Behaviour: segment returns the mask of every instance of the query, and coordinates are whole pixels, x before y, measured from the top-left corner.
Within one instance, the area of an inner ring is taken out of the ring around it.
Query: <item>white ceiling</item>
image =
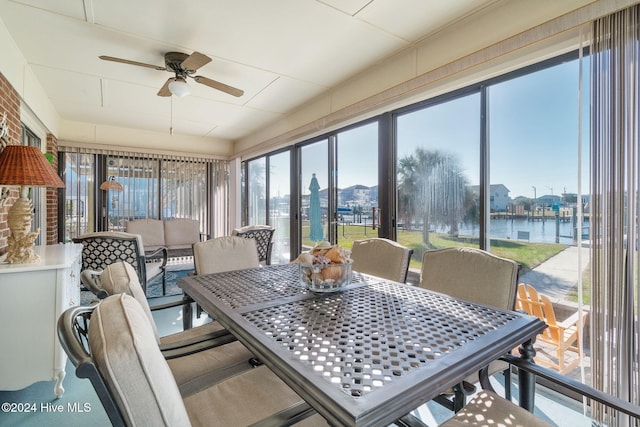
[[[230,140],[238,140],[285,116],[294,109],[369,67],[497,1],[495,0],[130,0],[0,0],[0,16],[58,113],[64,120],[166,133],[172,123],[175,134]],[[169,51],[200,52],[214,59],[198,70],[198,74],[244,90],[244,95],[237,98],[189,80],[193,94],[183,98],[156,96],[157,92],[172,73],[100,60],[99,54],[164,66],[163,54]]]

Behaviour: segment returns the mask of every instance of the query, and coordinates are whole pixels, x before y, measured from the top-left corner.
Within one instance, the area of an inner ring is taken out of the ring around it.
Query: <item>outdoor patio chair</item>
[[[518,264],[512,260],[502,258],[477,248],[456,247],[424,252],[419,287],[442,293],[464,300],[508,310],[514,310],[517,290]],[[465,394],[475,391],[475,385],[479,380],[479,376],[475,373],[465,379],[463,383],[455,386],[451,392],[453,400],[444,395],[434,399],[439,403],[456,412],[462,408],[466,402]],[[510,398],[510,380],[507,363],[496,361],[489,366],[489,375],[504,371],[507,394]]]
[[[236,236],[224,236],[201,242],[195,243],[193,247],[195,274],[199,275],[216,273],[251,268],[259,267],[259,262],[258,253],[255,240]]]
[[[255,362],[253,354],[243,346],[217,322],[213,321],[199,326],[169,335],[160,337],[153,317],[152,312],[191,304],[193,300],[189,298],[169,303],[150,307],[140,285],[135,271],[130,264],[122,261],[110,265],[97,274],[87,277],[92,272],[86,271],[81,273],[86,281],[94,282],[93,286],[99,287],[109,295],[126,294],[134,297],[141,306],[151,325],[159,347],[168,362],[181,389],[193,386],[193,382],[202,377],[215,366],[219,368],[226,367],[230,372],[251,368]],[[188,316],[192,315],[189,309]]]
[[[354,241],[351,252],[351,259],[353,260],[352,269],[359,272],[391,280],[398,282],[405,283],[410,262],[413,251],[405,247],[394,241],[382,238],[371,238],[362,240]]]
[[[95,306],[75,307],[66,311],[58,321],[58,333],[62,345],[76,369],[76,376],[90,380],[113,426],[151,425],[158,426],[212,426],[247,425],[261,421],[269,425],[284,425],[286,421],[296,422],[302,420],[302,425],[318,425],[324,422],[305,402],[266,367],[259,367],[229,376],[224,369],[211,370],[207,376],[218,378],[188,396],[181,394],[176,378],[158,348],[152,327],[139,303],[126,293],[107,297]]]
[[[542,427],[571,424],[570,420],[553,418],[553,414],[540,412],[540,416],[535,415],[506,399],[497,395],[494,390],[489,388],[480,392],[460,411],[454,417],[439,425],[443,427],[467,427],[471,425],[482,426]],[[532,362],[513,355],[505,355],[502,359],[518,370],[527,372],[552,384],[552,388],[565,395],[578,395],[583,398],[576,401],[587,401],[591,408],[591,414],[596,403],[602,405],[604,411],[617,420],[632,423],[640,419],[640,406],[621,399]],[[590,425],[596,425],[597,421],[593,418]],[[548,423],[540,417],[545,417],[552,423]],[[409,415],[408,422],[413,419]]]
[[[162,277],[163,296],[166,292],[166,278],[165,269],[168,257],[166,248],[161,247],[150,253],[145,255],[144,247],[140,235],[121,232],[96,232],[73,238],[73,243],[79,243],[83,245],[82,256],[82,270],[102,271],[109,265],[119,261],[124,261],[132,265],[138,274],[143,291],[146,295],[146,285],[158,276]]]
[[[232,230],[232,235],[255,240],[258,253],[259,262],[269,265],[271,264],[271,256],[273,244],[272,240],[275,230],[273,227],[265,225],[251,225]]]
[[[581,351],[580,326],[586,324],[588,313],[583,313],[581,323],[578,311],[562,322],[557,321],[555,311],[551,301],[545,294],[539,294],[533,286],[521,283],[518,288],[517,308],[537,317],[549,326],[538,336],[538,340],[553,345],[556,350],[557,363],[550,359],[541,356],[540,351],[535,359],[537,363],[555,369],[561,373],[569,372],[578,366],[580,362]],[[565,356],[566,351],[574,352],[576,356],[569,362]]]

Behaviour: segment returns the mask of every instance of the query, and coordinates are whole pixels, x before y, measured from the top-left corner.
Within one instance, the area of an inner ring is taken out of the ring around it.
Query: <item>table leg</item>
[[[185,297],[185,303],[183,306],[183,330],[191,329],[193,325],[192,322],[193,313],[192,308],[192,301],[190,297],[186,296]],[[187,304],[187,300],[189,301]]]
[[[535,375],[520,369],[518,371],[519,393],[519,398],[520,406],[529,411],[533,412],[535,401]],[[533,362],[536,352],[533,346],[533,340],[528,340],[520,346],[519,351],[522,359],[526,361]]]

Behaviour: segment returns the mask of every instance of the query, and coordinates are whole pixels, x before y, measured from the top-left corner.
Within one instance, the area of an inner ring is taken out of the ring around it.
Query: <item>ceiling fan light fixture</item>
[[[176,77],[174,80],[169,83],[168,87],[170,92],[174,95],[180,97],[188,96],[191,92],[191,88],[186,82],[184,78],[180,77]]]

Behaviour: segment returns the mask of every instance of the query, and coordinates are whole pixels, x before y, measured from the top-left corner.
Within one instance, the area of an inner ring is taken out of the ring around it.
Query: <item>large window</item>
[[[398,241],[414,249],[414,266],[418,267],[424,250],[462,245],[479,246],[480,218],[480,207],[479,198],[481,181],[480,176],[480,96],[478,91],[470,94],[451,99],[446,99],[423,108],[399,115],[397,119],[397,181]]]
[[[294,153],[298,179],[291,183],[291,199],[298,205],[296,228],[291,234],[299,238],[292,250],[292,257],[323,239],[350,248],[352,240],[370,237],[390,237],[414,250],[409,280],[417,283],[423,251],[454,246],[478,247],[520,263],[520,280],[544,284],[541,292],[562,289],[563,297],[569,304],[561,316],[571,314],[571,304],[577,303],[577,285],[585,274],[588,255],[581,246],[581,241],[588,236],[588,197],[579,185],[581,166],[582,181],[587,182],[588,166],[580,157],[580,62],[575,52],[430,99],[296,144]],[[557,254],[569,256],[563,265],[576,273],[562,283],[550,276],[541,281],[534,268]],[[263,193],[260,180],[249,178],[247,194],[255,200],[274,198],[274,193]],[[583,130],[583,140],[588,141],[588,132]],[[583,93],[583,101],[589,100],[588,94]],[[589,150],[582,149],[583,158]]]
[[[368,237],[377,237],[377,227],[379,215],[378,196],[378,128],[377,123],[371,123],[353,128],[337,133],[336,137],[337,149],[337,195],[336,230],[337,238],[333,241],[345,247],[350,249],[354,240],[364,239]]]
[[[586,233],[586,229],[578,231],[578,201],[583,199],[578,196],[579,136],[578,108],[579,82],[579,60],[573,60],[492,85],[488,89],[490,111],[489,118],[491,211],[490,234],[492,238],[544,243],[573,244]],[[584,162],[585,171],[588,163]]]
[[[89,150],[69,148],[64,151],[62,162],[66,187],[65,192],[64,215],[65,219],[64,240],[68,241],[74,237],[93,231],[124,231],[128,220],[144,218],[162,219],[185,218],[200,220],[201,233],[214,237],[229,234],[228,211],[228,162],[183,157],[175,158],[147,155],[134,155],[127,153],[93,153]],[[100,190],[99,184],[110,178],[121,184],[122,190],[116,189]]]
[[[318,241],[329,240],[329,202],[330,198],[329,191],[329,179],[330,175],[329,164],[329,139],[322,140],[300,147],[299,153],[300,163],[300,186],[299,203],[300,209],[298,225],[301,234],[300,238],[302,249],[307,250],[315,245]]]
[[[376,227],[379,216],[378,189],[378,122],[374,121],[338,131],[312,143],[303,144],[298,147],[300,170],[300,219],[301,241],[300,250],[306,250],[320,241],[327,241],[350,249],[354,240],[379,236]]]
[[[290,198],[291,188],[290,151],[284,151],[245,162],[246,172],[243,167],[243,176],[247,176],[247,182],[242,182],[243,190],[242,198],[247,201],[243,204],[245,215],[242,225],[269,225],[275,228],[271,258],[271,264],[288,263],[291,259],[290,240],[291,202]]]
[[[62,167],[62,174],[65,185],[64,191],[65,197],[62,210],[63,214],[59,216],[64,218],[64,228],[58,232],[64,242],[69,242],[75,237],[95,231],[96,184],[95,186],[95,155],[91,154],[75,152],[66,152],[59,162]]]
[[[578,187],[579,143],[579,61],[574,53],[532,67],[380,116],[377,121],[355,125],[297,145],[296,158],[299,169],[298,194],[291,194],[298,203],[299,213],[297,225],[300,241],[299,250],[303,250],[319,240],[326,240],[349,247],[352,240],[379,235],[374,224],[382,218],[393,218],[394,230],[382,237],[397,236],[398,241],[414,250],[412,268],[419,268],[422,253],[426,250],[452,246],[475,246],[518,260],[526,269],[586,237],[588,216],[581,216],[589,200]],[[263,218],[266,200],[277,195],[265,193],[267,155],[248,163],[248,203],[250,217]],[[318,187],[319,215],[311,211],[311,181]],[[526,252],[535,243],[552,245],[538,247],[542,253],[529,259]],[[588,169],[582,163],[583,176],[588,176]],[[386,165],[394,169],[391,176],[387,175]],[[378,197],[382,194],[393,193],[394,197]],[[313,228],[312,216],[320,224]],[[392,131],[380,132],[381,126]],[[377,172],[383,164],[383,175]]]
[[[291,253],[290,242],[291,238],[290,227],[290,189],[291,185],[290,180],[291,175],[290,166],[290,152],[286,151],[281,153],[269,156],[269,219],[268,224],[275,228],[275,232],[273,238],[273,245],[271,259],[272,263],[289,263]]]

